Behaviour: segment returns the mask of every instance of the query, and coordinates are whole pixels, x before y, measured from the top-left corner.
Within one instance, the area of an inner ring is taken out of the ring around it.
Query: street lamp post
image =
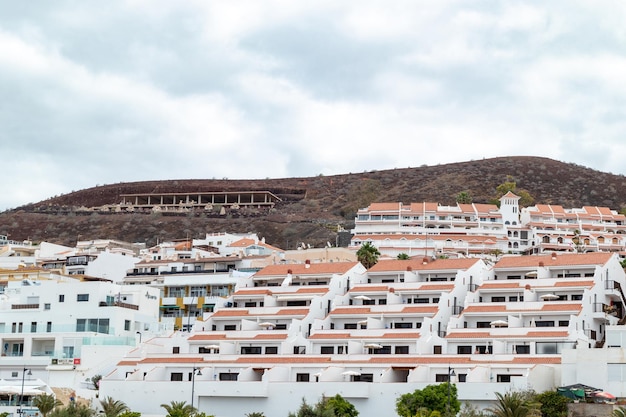
[[[194,404],[194,400],[195,382],[195,377],[196,375],[201,376],[202,374],[200,368],[194,367],[192,373],[192,379],[191,398],[191,407],[193,408]]]
[[[31,370],[27,368],[23,368],[22,380],[21,385],[21,390],[19,402],[19,407],[18,414],[22,415],[23,413],[22,405],[24,392],[25,377],[28,370],[28,376],[32,375],[32,374]]]
[[[451,417],[451,387],[452,377],[456,375],[454,370],[449,366],[448,369],[448,396],[447,401],[448,399],[447,406],[447,417]]]

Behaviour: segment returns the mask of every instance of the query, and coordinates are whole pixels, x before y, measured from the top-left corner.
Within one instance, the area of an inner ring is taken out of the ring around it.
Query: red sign
[[[74,358],[73,360],[73,364],[76,365],[80,365],[81,361],[81,359],[79,358]]]

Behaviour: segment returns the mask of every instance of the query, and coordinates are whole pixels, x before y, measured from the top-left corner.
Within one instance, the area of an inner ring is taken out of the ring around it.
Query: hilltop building
[[[497,255],[505,253],[520,254],[542,253],[555,251],[572,252],[610,251],[617,252],[626,250],[626,216],[605,207],[589,207],[566,209],[560,206],[538,204],[531,207],[519,208],[519,196],[509,192],[500,198],[500,206],[489,204],[458,204],[454,206],[445,206],[429,202],[405,204],[399,203],[373,203],[366,208],[358,209],[350,248],[356,249],[366,242],[374,244],[384,256],[395,257],[402,252],[410,256],[483,256]]]

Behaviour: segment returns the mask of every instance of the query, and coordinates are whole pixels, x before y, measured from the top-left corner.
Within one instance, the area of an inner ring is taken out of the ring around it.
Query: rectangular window
[[[409,322],[398,322],[394,323],[394,328],[399,329],[409,329],[413,328],[413,323]]]
[[[32,333],[36,333],[37,331],[37,322],[31,322],[31,327],[30,332]]]
[[[579,301],[583,299],[583,295],[581,294],[575,294],[571,295],[571,300],[574,301]]]
[[[395,346],[395,350],[394,353],[397,354],[409,354],[409,346]]]
[[[276,346],[267,346],[269,347],[265,347],[265,354],[278,354],[278,347]]]
[[[183,381],[183,373],[181,372],[175,372],[171,373],[170,381]]]
[[[235,325],[224,325],[224,331],[235,331],[237,330],[237,326]]]
[[[46,328],[46,332],[51,332],[52,330],[52,322],[47,322]]]
[[[526,345],[516,345],[515,348],[515,352],[518,354],[530,354],[530,346]]]
[[[77,319],[76,322],[76,331],[78,332],[82,332],[86,331],[86,319]]]
[[[344,325],[344,329],[357,329],[357,324],[355,323],[345,323]]]
[[[322,345],[320,354],[334,354],[334,346],[323,346]]]
[[[490,328],[490,322],[477,322],[477,328]]]
[[[238,377],[238,373],[220,373],[219,376],[219,380],[222,381],[237,381]]]
[[[179,354],[180,352],[180,347],[178,346],[174,346],[172,349],[172,353],[175,354]]]
[[[442,346],[440,345],[437,345],[433,346],[433,354],[442,354]]]
[[[126,331],[130,331],[131,323],[131,321],[129,320],[125,320],[124,323],[124,330]]]
[[[44,310],[50,310],[51,308],[51,304],[49,303],[45,303],[44,306]]]
[[[493,296],[492,298],[491,296],[491,301],[494,302],[504,302],[506,301],[504,296]]]
[[[77,297],[77,301],[80,302],[84,302],[89,301],[89,294],[78,294]]]
[[[555,324],[554,321],[549,321],[541,320],[535,322],[536,327],[554,327]]]
[[[260,355],[261,353],[261,347],[259,346],[253,347],[255,346],[250,346],[248,347],[241,347],[241,354],[244,355],[255,354]]]
[[[461,383],[466,382],[467,374],[462,373],[464,374],[459,373],[457,376],[458,382]]]
[[[509,302],[517,302],[518,300],[518,296],[510,296],[509,298]]]
[[[64,302],[64,294],[59,294],[58,299],[60,303],[63,302]]]
[[[245,302],[244,305],[244,307],[249,308],[256,307],[257,303],[255,302]]]
[[[448,382],[449,378],[449,375],[447,374],[436,374],[435,378],[435,382],[439,382],[440,383],[444,382]]]
[[[296,376],[296,381],[299,382],[309,382],[310,380],[310,374],[306,373],[297,373]]]
[[[472,352],[472,346],[457,346],[457,354],[471,354]]]
[[[360,375],[355,375],[353,381],[358,382],[373,382],[373,374],[371,373],[363,373]]]

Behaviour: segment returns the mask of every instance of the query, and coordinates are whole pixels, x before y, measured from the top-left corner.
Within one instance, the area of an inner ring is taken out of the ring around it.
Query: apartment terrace
[[[164,209],[174,209],[182,207],[187,208],[205,208],[209,207],[220,206],[227,208],[235,206],[238,207],[272,207],[282,200],[270,191],[219,191],[214,192],[174,193],[157,193],[121,194],[122,200],[120,206],[123,209],[151,209],[157,207]]]

